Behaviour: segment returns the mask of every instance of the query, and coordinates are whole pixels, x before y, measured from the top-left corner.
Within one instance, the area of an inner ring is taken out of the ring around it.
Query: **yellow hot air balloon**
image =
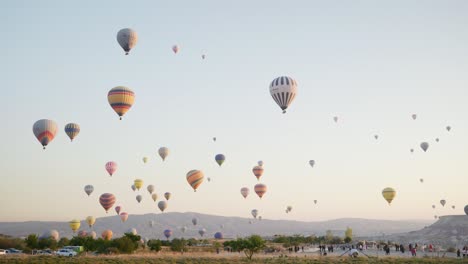
[[[135,179],[137,180],[134,180],[134,185],[139,191],[143,186],[143,180],[139,179]]]
[[[396,195],[396,191],[392,188],[388,187],[384,189],[383,188],[382,195],[384,198],[388,203],[390,205],[392,201],[395,197]]]
[[[69,222],[69,225],[73,232],[75,233],[80,227],[80,225],[81,225],[79,220],[75,219],[73,219],[73,220]]]
[[[202,182],[203,182],[204,176],[203,172],[198,170],[192,170],[187,173],[186,178],[188,182],[194,190],[196,192],[197,189]]]
[[[133,91],[129,88],[124,86],[119,86],[112,88],[108,93],[108,101],[110,105],[119,116],[122,120],[122,116],[131,108],[133,104],[135,99],[135,95]]]
[[[148,162],[149,158],[147,157],[143,157],[143,159],[142,159],[145,164]]]
[[[96,218],[92,216],[88,216],[86,219],[86,221],[88,225],[90,228],[95,224]]]

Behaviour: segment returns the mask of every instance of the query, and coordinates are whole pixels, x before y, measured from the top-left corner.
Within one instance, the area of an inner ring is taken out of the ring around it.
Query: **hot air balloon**
[[[208,182],[212,181],[211,180],[211,178],[209,177],[207,177]]]
[[[172,50],[176,55],[179,51],[179,46],[177,45],[173,45],[172,48]]]
[[[221,232],[217,232],[214,234],[214,238],[217,239],[223,239],[223,234]]]
[[[164,211],[167,207],[167,202],[165,201],[160,201],[158,204],[158,208],[162,211],[160,212],[164,212]]]
[[[261,160],[260,159],[257,163],[259,167],[260,165],[262,167],[264,164],[265,163]]]
[[[136,191],[136,188],[134,184],[132,184],[131,187],[132,190],[135,191]]]
[[[108,241],[112,239],[113,233],[110,229],[106,229],[108,230],[103,231],[101,235],[101,236],[103,239]]]
[[[110,105],[120,118],[121,121],[121,119],[132,106],[134,104],[135,96],[134,92],[129,88],[124,86],[118,86],[113,88],[108,92],[108,101]]]
[[[315,163],[315,161],[314,160],[310,160],[309,163],[311,167],[314,167]]]
[[[438,142],[439,142],[439,138],[436,138],[435,141]]]
[[[412,114],[412,119],[415,120],[416,120],[417,116],[416,114]]]
[[[166,192],[165,194],[164,192],[164,196],[166,200],[169,200],[171,197],[171,193],[170,192]]]
[[[44,150],[48,144],[54,139],[57,132],[57,125],[55,121],[46,119],[42,119],[37,121],[36,121],[33,126],[33,132],[38,141],[42,144],[43,148]]]
[[[97,235],[95,231],[91,231],[89,234],[89,237],[93,238],[91,239],[96,239]]]
[[[286,113],[286,110],[295,98],[297,93],[297,84],[295,80],[290,77],[283,76],[275,79],[271,82],[270,87],[270,94],[274,100],[283,111],[283,114]]]
[[[80,230],[78,233],[78,237],[87,237],[88,234],[87,233],[85,230]]]
[[[149,158],[147,157],[143,157],[142,159],[145,164],[148,162]]]
[[[111,176],[114,174],[118,167],[116,162],[110,161],[106,163],[105,168],[106,170],[109,174]]]
[[[432,208],[435,209],[437,207],[434,205],[432,205]]]
[[[197,225],[197,221],[198,223],[197,218],[193,217],[195,218],[192,218],[192,221],[193,225]]]
[[[137,235],[137,230],[135,228],[131,228],[129,229],[124,233],[135,235]]]
[[[252,216],[255,218],[257,218],[258,212],[258,210],[257,209],[253,209],[251,212]]]
[[[156,201],[158,197],[159,196],[155,193],[153,193],[152,196],[153,201]]]
[[[246,187],[242,187],[240,191],[242,196],[245,198],[249,195],[249,189]]]
[[[79,229],[81,224],[79,220],[75,219],[73,219],[73,220],[69,222],[69,226],[74,233]]]
[[[449,133],[451,129],[451,126],[446,126],[446,129]]]
[[[336,124],[338,121],[338,116],[334,116],[333,119]]]
[[[263,184],[260,183],[255,185],[254,189],[256,193],[260,198],[261,199],[266,192],[267,190],[267,186],[264,184]]]
[[[382,195],[384,198],[388,203],[390,205],[392,201],[395,197],[396,195],[396,191],[392,188],[388,187],[384,189],[383,188]]]
[[[128,218],[128,213],[124,212],[121,212],[123,213],[119,213],[121,214],[119,215],[122,222],[126,222]]]
[[[258,216],[258,219],[261,221],[262,220],[262,216]]]
[[[252,170],[257,179],[258,181],[262,175],[264,170],[262,166],[254,166]]]
[[[149,185],[147,186],[147,190],[151,195],[153,193],[155,188],[154,185]]]
[[[292,206],[287,206],[287,211],[290,212],[292,211]]]
[[[49,230],[51,231],[47,231],[43,233],[40,237],[40,238],[44,238],[45,239],[49,238],[53,239],[58,242],[59,240],[59,232],[56,230]]]
[[[213,141],[216,142],[216,137],[213,137]]]
[[[422,184],[424,181],[424,180],[425,179],[421,178],[419,179]]]
[[[94,190],[94,187],[91,185],[86,185],[84,188],[85,193],[86,193],[89,197]]]
[[[468,206],[467,204],[464,208],[464,211],[467,216],[468,214]]]
[[[96,218],[92,216],[88,216],[86,219],[86,222],[90,228],[92,228],[96,221]]]
[[[414,149],[410,149],[410,152],[413,153],[414,151]]]
[[[184,225],[182,228],[181,226],[181,230],[184,234],[187,229],[186,225],[185,227]]]
[[[205,233],[206,233],[206,229],[204,228],[201,229],[197,232],[199,233],[202,238]]]
[[[70,139],[71,141],[79,134],[80,130],[80,126],[78,124],[74,123],[70,123],[66,125],[64,131],[65,129],[65,132]]]
[[[442,199],[441,201],[440,199],[440,204],[443,206],[445,206],[446,202],[446,200]]]
[[[117,214],[118,216],[122,208],[121,206],[117,206],[116,205],[115,210]]]
[[[164,235],[168,240],[172,235],[172,231],[170,229],[166,229],[165,231],[164,229]]]
[[[207,55],[203,54],[201,56],[203,60],[207,57],[205,56]]]
[[[314,200],[314,204],[317,204],[317,200]]]
[[[379,137],[378,135],[374,135],[374,137],[377,141]]]
[[[452,209],[455,209],[455,205],[452,205]]]
[[[149,226],[152,227],[154,226],[154,221],[152,220],[149,221]]]
[[[143,198],[142,195],[138,195],[137,194],[136,199],[138,202],[139,204],[141,202]]]
[[[169,154],[169,149],[166,147],[162,147],[160,148],[159,148],[158,152],[163,161],[165,161],[165,159]]]
[[[215,160],[220,167],[224,162],[225,160],[225,156],[222,154],[218,154],[215,156]]]
[[[125,52],[125,55],[128,55],[131,49],[134,48],[137,42],[138,38],[136,31],[132,29],[128,28],[125,28],[118,31],[117,36],[117,41],[122,48]]]
[[[138,189],[136,190],[140,190],[143,186],[143,182],[144,184],[143,180],[139,179],[135,179],[134,182],[134,186]]]
[[[194,190],[196,192],[197,189],[203,181],[204,177],[204,175],[202,171],[196,170],[192,170],[187,173],[186,178],[188,182]]]
[[[425,142],[422,142],[420,145],[420,146],[425,153],[429,147],[429,143]]]
[[[105,193],[100,196],[99,201],[102,207],[105,209],[106,213],[107,213],[110,208],[114,205],[116,199],[114,195],[109,193]]]

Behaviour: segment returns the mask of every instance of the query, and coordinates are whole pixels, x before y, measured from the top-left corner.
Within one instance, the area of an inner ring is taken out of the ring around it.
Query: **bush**
[[[161,251],[162,247],[162,243],[159,239],[157,240],[152,240],[148,241],[148,246],[149,246],[151,251],[155,251],[157,252]]]
[[[186,251],[186,247],[187,243],[185,239],[178,239],[176,238],[172,240],[170,247],[172,251],[177,252],[181,252]]]
[[[448,249],[447,247],[447,252],[454,253],[456,253],[457,249],[454,247],[449,247]]]

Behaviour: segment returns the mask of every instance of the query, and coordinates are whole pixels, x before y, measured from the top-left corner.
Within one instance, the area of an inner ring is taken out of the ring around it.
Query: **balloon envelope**
[[[315,163],[315,161],[314,160],[310,160],[309,163],[311,167],[314,167]]]
[[[121,119],[132,106],[134,104],[135,96],[134,92],[129,88],[124,86],[119,86],[112,88],[108,93],[108,102],[112,108],[117,114],[120,118]]]
[[[139,204],[141,202],[143,198],[142,195],[138,195],[137,194],[136,199]]]
[[[197,232],[201,235],[200,236],[204,237],[202,236],[206,233],[206,229],[204,228],[201,229]]]
[[[86,219],[86,222],[90,228],[95,224],[96,220],[96,218],[92,216],[88,216]]]
[[[170,229],[166,229],[165,231],[164,229],[164,235],[168,240],[172,235],[172,231]]]
[[[117,163],[112,161],[110,161],[106,163],[105,168],[106,170],[109,174],[111,176],[114,174],[118,167]]]
[[[106,229],[108,230],[103,231],[101,235],[101,236],[103,239],[108,241],[112,239],[113,233],[110,229]]]
[[[263,184],[260,183],[255,185],[254,189],[257,195],[261,198],[262,198],[264,194],[265,194],[267,190],[267,186],[264,184]]]
[[[297,93],[297,83],[292,77],[282,76],[277,78],[272,81],[269,88],[271,96],[277,104],[283,111],[283,113],[286,113],[286,109],[288,108],[295,98]]]
[[[75,220],[70,221],[69,223],[69,227],[71,228],[74,233],[79,229],[81,224],[79,220],[73,219]]]
[[[147,190],[151,195],[153,193],[155,189],[154,185],[149,185],[147,186]]]
[[[74,123],[70,123],[66,125],[64,131],[65,129],[65,132],[70,139],[71,141],[79,134],[80,130],[80,126],[78,124]]]
[[[221,232],[217,232],[214,234],[214,238],[217,239],[223,239],[223,234]]]
[[[179,47],[178,45],[174,45],[172,46],[172,50],[176,55],[178,53],[180,48]]]
[[[121,214],[119,215],[122,222],[126,222],[128,218],[128,213],[124,212],[121,212],[123,213],[119,213]]]
[[[145,164],[148,162],[149,158],[147,157],[143,157],[142,159]]]
[[[417,116],[416,114],[412,114],[412,119],[415,120],[416,120]]]
[[[467,216],[468,214],[468,206],[467,204],[464,208],[464,211]]]
[[[165,194],[164,192],[164,196],[166,200],[169,200],[171,197],[171,193],[170,192],[166,192]]]
[[[443,206],[445,206],[446,202],[446,200],[442,199],[441,201],[440,199],[440,204]]]
[[[425,152],[427,151],[429,147],[429,143],[427,142],[422,142],[420,145],[421,149]]]
[[[197,221],[198,223],[197,218],[192,218],[192,221],[193,225],[197,225]]]
[[[100,196],[99,201],[102,207],[105,209],[106,213],[107,213],[109,209],[113,206],[116,200],[115,196],[113,194],[107,193],[105,193]]]
[[[152,196],[153,201],[156,201],[158,197],[159,196],[155,193],[153,193]]]
[[[384,198],[388,203],[390,205],[392,201],[395,197],[396,195],[396,191],[392,188],[388,187],[384,189],[383,188],[382,195]]]
[[[159,147],[158,153],[162,159],[164,162],[165,160],[165,159],[169,154],[169,149],[166,147],[161,147],[160,149]]]
[[[204,175],[202,171],[196,170],[192,170],[188,172],[186,176],[187,181],[194,190],[196,192],[197,189],[203,181],[204,177]]]
[[[252,170],[253,173],[257,179],[258,181],[262,175],[264,170],[262,166],[254,166]]]
[[[125,28],[118,31],[117,36],[117,41],[122,48],[125,52],[125,55],[128,55],[131,49],[135,47],[137,43],[138,39],[137,33],[133,29],[127,28]]]
[[[258,166],[263,166],[264,164],[265,163],[261,160],[257,162]]]
[[[137,190],[140,190],[143,186],[143,182],[144,184],[143,180],[139,179],[135,179],[134,182],[134,186],[135,186]]]
[[[215,160],[220,167],[224,162],[225,160],[225,156],[222,154],[218,154],[215,156]]]
[[[57,125],[55,121],[46,119],[42,119],[37,121],[33,124],[33,132],[38,141],[40,142],[44,149],[55,137],[57,132]]]
[[[164,211],[167,207],[167,202],[165,201],[162,201],[158,202],[158,208],[162,211],[160,212],[164,212]]]
[[[94,187],[91,185],[86,185],[84,188],[85,193],[89,196],[90,196],[90,194],[94,191]]]
[[[121,206],[117,206],[116,205],[115,210],[117,214],[118,216],[122,208]]]
[[[249,195],[249,189],[246,187],[242,187],[240,191],[242,196],[245,198]]]
[[[252,216],[255,218],[257,218],[258,212],[258,210],[257,209],[253,209],[251,212]]]

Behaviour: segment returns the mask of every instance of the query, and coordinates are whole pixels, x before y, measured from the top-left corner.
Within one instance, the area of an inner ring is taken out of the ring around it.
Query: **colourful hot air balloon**
[[[446,202],[446,200],[442,199],[441,201],[440,199],[440,204],[443,206],[445,206]]]
[[[415,120],[416,120],[417,116],[416,114],[412,114],[412,119]]]
[[[117,206],[116,205],[115,210],[117,214],[118,215],[119,215],[122,208],[121,206]]]
[[[254,166],[252,170],[254,175],[256,176],[257,180],[259,180],[262,175],[264,170],[262,166]]]
[[[224,162],[225,160],[225,156],[222,154],[218,154],[215,156],[215,160],[220,167]]]
[[[283,76],[275,79],[271,82],[269,90],[271,95],[274,100],[283,111],[283,113],[286,113],[286,110],[295,98],[297,93],[297,84],[295,80],[290,77]]]
[[[172,235],[172,231],[170,229],[166,229],[165,231],[164,229],[164,235],[168,240]]]
[[[171,196],[171,193],[170,192],[166,192],[165,194],[164,192],[164,196],[166,200],[169,200]]]
[[[390,205],[392,201],[395,197],[396,195],[396,191],[392,188],[388,187],[384,189],[383,188],[382,195],[384,198],[388,203]]]
[[[74,233],[79,229],[81,224],[79,220],[75,219],[73,219],[73,220],[69,222],[69,226]]]
[[[166,147],[162,147],[160,148],[159,148],[158,152],[163,161],[165,161],[165,159],[169,154],[169,149]]]
[[[137,190],[140,190],[143,186],[143,182],[144,184],[143,180],[139,179],[135,179],[134,182],[134,186],[135,186]]]
[[[204,228],[201,229],[197,232],[199,233],[202,238],[205,233],[206,233],[206,229]]]
[[[143,197],[141,196],[143,195],[138,195],[137,194],[136,199],[138,202],[139,204],[141,202]]]
[[[153,193],[152,196],[153,201],[156,201],[158,197],[159,196],[155,193]]]
[[[223,234],[221,232],[217,232],[214,234],[214,238],[217,239],[223,239]]]
[[[158,204],[158,208],[162,211],[160,212],[164,212],[164,211],[167,207],[167,202],[165,201],[160,201]]]
[[[198,170],[192,170],[187,173],[186,178],[191,187],[193,188],[195,192],[202,182],[203,182],[204,176],[203,172]]]
[[[37,121],[36,121],[33,126],[33,132],[38,141],[42,144],[43,148],[44,150],[48,144],[55,138],[57,131],[57,125],[55,121],[46,119],[42,119]]]
[[[420,145],[421,148],[425,153],[429,147],[429,143],[427,142],[422,142]]]
[[[99,201],[102,207],[105,209],[106,213],[107,213],[109,209],[113,206],[116,200],[115,196],[113,194],[109,193],[105,193],[100,196]]]
[[[132,106],[134,104],[135,96],[134,92],[129,88],[124,86],[118,86],[113,88],[108,92],[108,101],[110,105],[120,118],[121,121],[121,119]]]
[[[143,157],[142,159],[145,164],[148,162],[149,158],[147,157]]]
[[[96,219],[96,218],[92,216],[88,216],[86,219],[86,222],[90,228],[93,227],[94,223],[95,225]]]
[[[136,191],[136,188],[134,184],[132,184],[131,187],[132,190],[135,191]]]
[[[309,163],[311,167],[314,167],[315,163],[315,160],[310,160]]]
[[[257,218],[258,212],[258,210],[257,209],[253,209],[252,211],[251,209],[251,215],[255,218]]]
[[[123,213],[119,213],[121,214],[119,215],[122,222],[126,222],[128,218],[128,213],[124,212],[121,212]]]
[[[242,196],[245,198],[249,195],[249,189],[246,187],[242,187],[240,191]]]
[[[179,47],[178,45],[174,45],[172,46],[172,50],[176,55],[178,53],[180,48]]]
[[[260,183],[255,185],[254,189],[256,193],[260,198],[261,199],[266,192],[267,190],[267,186],[264,184],[263,184]]]
[[[198,220],[196,220],[198,219],[194,217],[193,219],[192,217],[192,221],[193,225],[197,225]]]
[[[78,124],[74,123],[70,123],[66,125],[64,131],[65,129],[65,132],[70,139],[71,141],[79,134],[80,130],[80,126]]]
[[[108,241],[112,239],[113,233],[110,229],[106,229],[108,230],[103,231],[101,235],[101,236],[103,239]]]
[[[265,163],[261,160],[260,159],[257,163],[259,167],[260,165],[262,167],[264,164]]]
[[[86,185],[84,188],[85,193],[86,193],[89,197],[94,190],[94,187],[91,185]]]
[[[111,176],[115,173],[118,167],[117,163],[113,161],[110,161],[106,163],[105,168],[106,170],[109,174]]]
[[[127,28],[125,28],[118,31],[117,36],[117,41],[122,48],[125,52],[125,55],[128,55],[131,49],[135,47],[137,43],[138,39],[137,33],[133,29]]]
[[[147,190],[151,195],[153,193],[155,189],[154,185],[149,185],[147,186]]]

